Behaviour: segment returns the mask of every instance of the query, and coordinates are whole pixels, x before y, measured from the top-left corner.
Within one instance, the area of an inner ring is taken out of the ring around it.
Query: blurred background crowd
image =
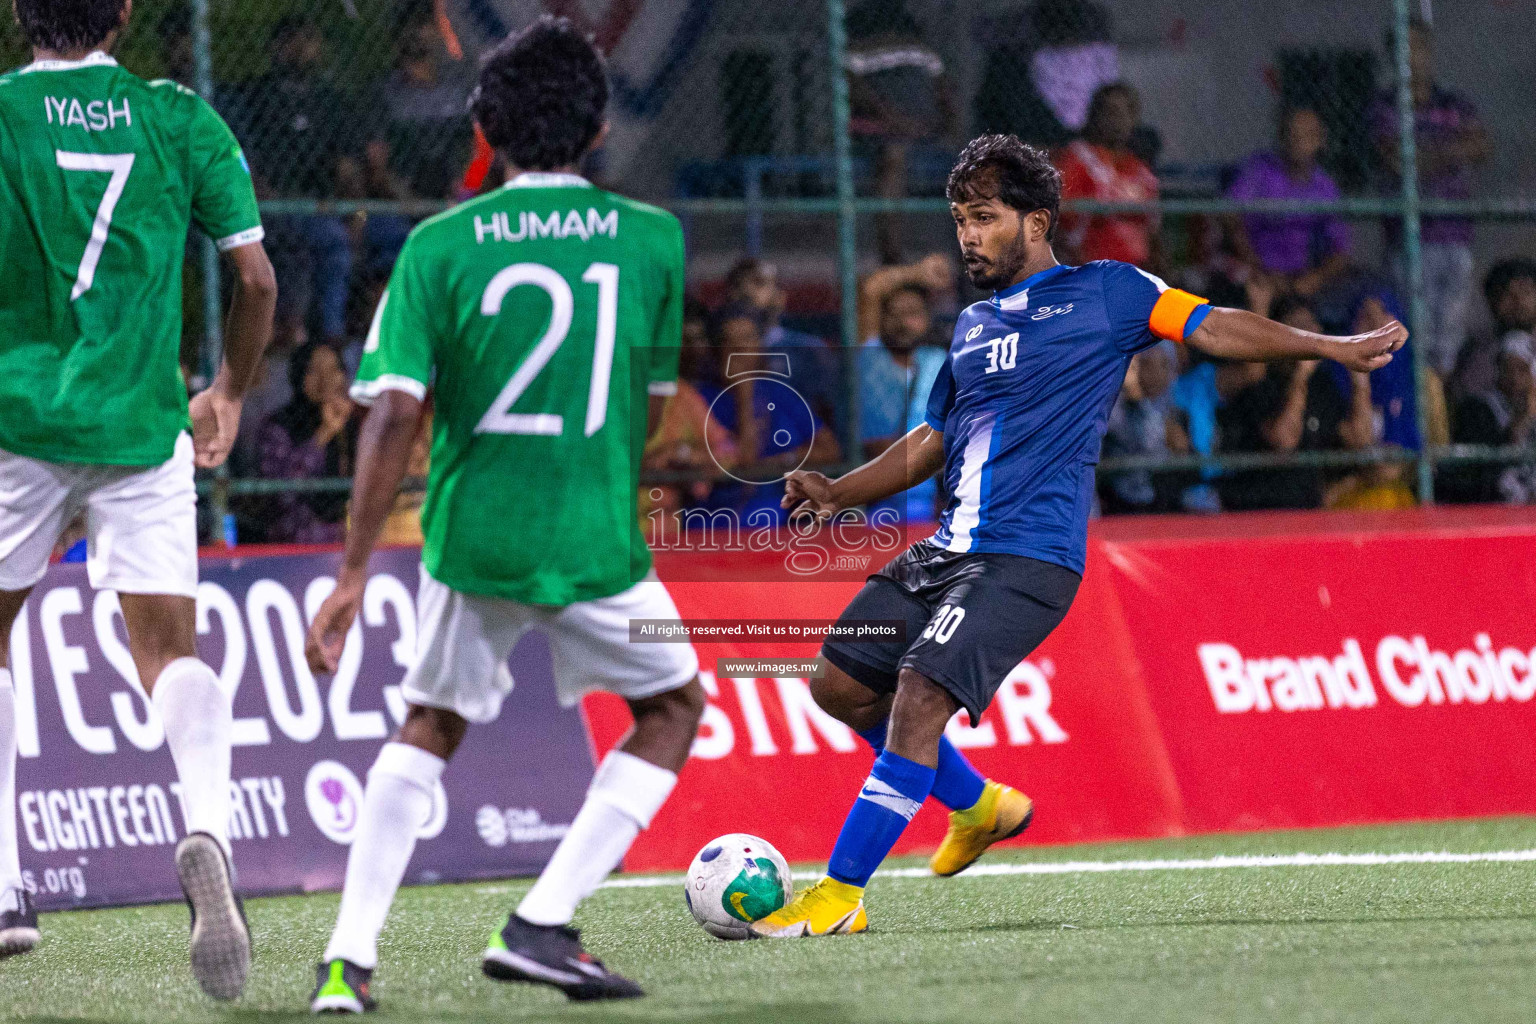
[[[856,243],[857,333],[841,313],[825,3],[805,0],[771,13],[743,3],[614,1],[601,12],[569,0],[283,0],[261,5],[208,4],[213,44],[200,62],[193,0],[142,0],[141,21],[120,55],[129,69],[203,88],[237,133],[256,180],[281,293],[277,338],[249,404],[232,470],[234,478],[317,482],[306,490],[238,495],[229,502],[240,541],[335,542],[344,528],[348,477],[361,413],[346,396],[375,309],[408,231],[427,213],[499,185],[504,175],[464,112],[480,49],[543,8],[584,22],[612,55],[615,93],[612,141],[586,168],[595,183],[678,209],[690,239],[690,278],[679,393],[646,455],[640,509],[774,508],[779,491],[759,483],[797,465],[845,466],[879,453],[917,424],[959,309],[982,297],[963,282],[941,195],[956,150],[980,131],[1010,131],[1053,152],[1069,202],[1056,239],[1062,262],[1123,259],[1208,298],[1311,330],[1345,334],[1410,316],[1409,245],[1400,219],[1350,204],[1401,193],[1403,164],[1390,3],[1280,15],[1220,1],[1200,13],[1161,3],[874,0],[848,5],[843,66],[854,184],[861,206]],[[1464,202],[1519,187],[1529,140],[1505,130],[1530,84],[1478,70],[1505,57],[1447,46],[1443,25],[1458,15],[1415,0],[1407,48],[1419,195],[1452,211],[1424,216],[1418,250],[1422,312],[1406,357],[1367,377],[1331,364],[1222,364],[1168,343],[1137,356],[1109,421],[1098,488],[1102,514],[1401,507],[1420,501],[1415,455],[1463,444],[1502,450],[1477,460],[1439,461],[1431,482],[1435,501],[1533,503],[1536,490],[1536,249],[1524,224],[1490,226]],[[208,365],[201,248],[188,244],[186,369],[194,384]],[[780,353],[809,417],[738,379],[770,364],[764,353]],[[914,520],[931,519],[945,497],[932,482],[892,507]],[[415,504],[403,496],[396,539],[411,540]],[[414,476],[426,473],[429,436],[424,428]],[[1536,5],[1508,0],[1517,15],[1525,26]],[[1255,210],[1262,200],[1293,201],[1287,211]]]

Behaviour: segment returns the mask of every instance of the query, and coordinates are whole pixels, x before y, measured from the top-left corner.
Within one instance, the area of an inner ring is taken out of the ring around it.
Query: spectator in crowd
[[[1034,144],[1052,148],[1067,145],[1085,126],[1091,98],[1100,87],[1121,80],[1118,50],[1111,37],[1111,20],[1104,6],[1094,0],[1036,0],[1026,8],[1014,10],[1000,20],[1000,25],[1022,24],[1028,27],[1027,38],[1005,30],[1001,40],[987,52],[982,80],[974,102],[974,118],[978,131],[1015,134]]]
[[[338,352],[328,345],[311,341],[294,352],[288,365],[293,398],[264,421],[257,438],[259,473],[265,479],[304,480],[351,475],[353,446],[351,424],[354,407],[347,393],[347,381]],[[346,495],[283,493],[272,500],[265,532],[267,541],[285,543],[335,543],[344,538]]]
[[[909,194],[909,174],[914,156],[936,150],[957,121],[954,90],[942,58],[925,40],[920,25],[900,0],[867,0],[849,12],[847,22],[849,45],[846,62],[850,93],[850,127],[856,152],[874,163],[875,194],[883,198],[902,199]],[[884,264],[900,263],[904,259],[898,217],[883,214],[876,217],[877,247]]]
[[[1446,385],[1448,398],[1454,407],[1466,397],[1493,391],[1498,374],[1498,362],[1505,342],[1511,334],[1530,334],[1536,331],[1536,261],[1525,258],[1512,258],[1500,261],[1490,268],[1483,282],[1484,295],[1493,324],[1492,331],[1473,339],[1463,348],[1451,378]]]
[[[1252,270],[1276,276],[1283,288],[1309,299],[1348,270],[1350,232],[1342,218],[1331,214],[1248,214],[1230,218],[1228,225],[1237,254]],[[1238,200],[1273,199],[1336,201],[1342,196],[1337,185],[1317,161],[1326,144],[1326,129],[1317,111],[1299,106],[1282,112],[1278,150],[1255,153],[1245,162],[1227,191],[1227,197]]]
[[[452,199],[456,185],[455,174],[469,157],[472,129],[465,102],[470,88],[463,62],[450,62],[443,37],[433,18],[427,12],[409,22],[400,35],[395,69],[382,90],[389,121],[389,141],[394,168],[415,196],[434,199]]]
[[[289,404],[293,397],[289,371],[292,355],[310,341],[309,334],[303,322],[293,317],[276,322],[271,341],[263,353],[242,407],[240,423],[230,461],[231,470],[236,476],[257,476],[257,439],[261,427],[273,413]],[[242,536],[248,531],[242,523]],[[254,507],[261,511],[260,503],[255,503]]]
[[[712,382],[699,388],[715,419],[736,439],[736,463],[731,473],[745,484],[716,487],[710,498],[711,507],[735,509],[746,528],[784,521],[780,503],[783,475],[803,465],[814,466],[836,463],[841,453],[835,436],[798,395],[793,383],[791,361],[781,352],[770,349],[762,340],[755,311],[745,303],[728,303],[716,314],[712,344],[716,359]]]
[[[1110,415],[1102,449],[1103,457],[1183,455],[1191,451],[1189,436],[1178,419],[1172,393],[1178,360],[1173,343],[1165,341],[1133,357],[1122,390]],[[1180,474],[1154,473],[1146,469],[1105,473],[1100,486],[1101,507],[1105,514],[1168,512],[1182,507]]]
[[[1409,29],[1410,81],[1413,96],[1419,194],[1432,199],[1466,199],[1471,197],[1474,170],[1491,158],[1492,146],[1476,107],[1465,95],[1439,85],[1434,78],[1431,27],[1416,20]],[[1416,331],[1416,344],[1442,379],[1449,375],[1466,338],[1473,282],[1473,221],[1456,217],[1426,217],[1422,226],[1422,261],[1428,324]],[[1386,186],[1395,191],[1401,178],[1401,155],[1395,90],[1388,89],[1378,96],[1369,115],[1378,155],[1386,173]],[[1387,221],[1388,245],[1394,252],[1402,279],[1401,221]]]
[[[1421,432],[1418,413],[1421,397],[1414,365],[1414,342],[1411,338],[1388,365],[1368,375],[1375,442],[1417,453],[1427,443],[1433,446],[1449,443],[1449,429],[1439,374],[1429,368],[1423,378],[1424,428],[1427,434]],[[1330,507],[1358,510],[1380,510],[1412,507],[1418,500],[1411,483],[1409,462],[1373,464],[1339,481],[1330,493]],[[1368,332],[1394,319],[1401,320],[1406,314],[1394,291],[1380,280],[1365,278],[1347,298],[1347,325]],[[1341,365],[1330,363],[1328,369],[1341,393],[1352,386],[1357,377]]]
[[[913,402],[924,405],[946,351],[934,345],[934,322],[929,304],[933,295],[954,288],[954,270],[948,256],[933,252],[918,262],[897,267],[883,267],[859,282],[859,337],[864,339],[860,361],[860,429],[865,459],[872,459],[917,424],[905,425]],[[922,420],[922,407],[916,417]]]
[[[1454,439],[1459,443],[1495,446],[1536,444],[1536,344],[1529,333],[1509,332],[1501,344],[1494,386],[1464,399],[1456,410]],[[1441,469],[1441,473],[1451,500],[1536,504],[1536,458],[1517,465],[1482,464]]]
[[[228,117],[249,161],[260,198],[356,198],[367,177],[362,168],[378,169],[377,159],[364,159],[365,138],[361,128],[367,121],[348,96],[325,81],[326,41],[316,21],[305,15],[288,15],[275,25],[270,42],[271,70],[233,95]],[[281,215],[265,217],[269,250],[280,283],[278,319],[303,318],[314,335],[333,344],[342,338],[353,265],[352,241],[346,224],[338,217]]]
[[[642,464],[643,470],[697,473],[700,478],[686,483],[642,484],[640,503],[643,529],[649,527],[644,518],[655,509],[670,513],[688,506],[706,503],[715,483],[711,477],[736,465],[737,449],[735,436],[718,421],[700,387],[717,382],[710,360],[707,308],[690,297],[685,303],[677,392],[667,402],[660,424],[645,448]]]
[[[879,269],[861,281],[859,297],[860,329],[864,340],[859,354],[860,432],[864,460],[875,458],[923,421],[928,396],[946,358],[946,350],[934,344],[933,323],[929,302],[932,294],[953,288],[953,267],[948,257],[935,253],[914,264]],[[938,484],[931,479],[875,508],[889,508],[905,519],[927,521],[934,518]]]
[[[728,272],[725,280],[727,301],[744,303],[756,312],[760,318],[759,328],[764,342],[771,347],[815,347],[825,345],[822,338],[786,327],[781,321],[786,308],[787,296],[780,282],[778,268],[774,263],[757,257],[743,257],[734,264]]]
[[[1268,364],[1254,383],[1235,394],[1220,413],[1223,451],[1285,453],[1369,448],[1375,435],[1369,383],[1364,374],[1354,375],[1347,395],[1337,387],[1332,374],[1319,371],[1319,361]],[[1312,467],[1239,470],[1225,474],[1219,482],[1223,506],[1229,510],[1318,508],[1323,505],[1326,483],[1339,474]],[[1315,315],[1302,299],[1293,295],[1278,299],[1270,318],[1299,329],[1323,333]]]
[[[811,405],[816,415],[826,423],[838,423],[845,398],[843,388],[843,352],[820,337],[788,327],[782,323],[787,301],[775,263],[755,257],[743,257],[732,266],[725,279],[727,304],[741,304],[752,310],[758,322],[759,333],[767,347],[783,350],[790,356],[793,385]]]
[[[1369,374],[1371,397],[1377,425],[1375,441],[1417,452],[1423,445],[1418,422],[1418,390],[1414,367],[1414,341],[1411,337],[1387,366]],[[1393,289],[1381,281],[1368,278],[1359,283],[1347,304],[1349,311],[1347,322],[1353,331],[1369,332],[1383,326],[1391,320],[1406,321],[1406,311]],[[1350,387],[1350,372],[1340,364],[1330,362],[1329,371],[1342,394]],[[1437,415],[1431,408],[1428,418],[1435,419]]]
[[[1156,201],[1159,193],[1158,181],[1151,169],[1128,148],[1139,117],[1139,99],[1135,90],[1126,83],[1113,83],[1097,89],[1090,103],[1082,138],[1068,145],[1059,155],[1063,200],[1081,199],[1141,202]],[[1159,269],[1162,261],[1158,239],[1158,217],[1143,213],[1096,215],[1062,213],[1058,246],[1067,262],[1079,263],[1103,259],[1119,260],[1148,269]]]

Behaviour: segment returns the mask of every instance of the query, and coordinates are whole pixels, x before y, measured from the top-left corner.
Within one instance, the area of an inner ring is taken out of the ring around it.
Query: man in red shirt
[[[1110,201],[1152,201],[1158,198],[1158,181],[1151,169],[1129,150],[1129,143],[1140,116],[1139,99],[1134,89],[1123,82],[1101,86],[1092,98],[1082,136],[1059,152],[1056,162],[1063,175],[1062,198]],[[1103,259],[1121,261],[1152,269],[1158,261],[1157,216],[1146,214],[1083,215],[1063,212],[1061,217],[1062,237],[1068,262],[1079,263]]]

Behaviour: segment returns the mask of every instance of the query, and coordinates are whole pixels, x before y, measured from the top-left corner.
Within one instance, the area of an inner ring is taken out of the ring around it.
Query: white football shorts
[[[494,721],[514,683],[506,661],[516,643],[529,627],[543,630],[550,642],[558,699],[564,707],[574,706],[587,691],[602,690],[634,701],[680,688],[698,673],[699,664],[691,643],[630,643],[630,619],[678,619],[677,608],[662,583],[651,577],[609,597],[555,608],[457,592],[435,579],[422,567],[417,600],[417,658],[402,682],[402,694],[409,703],[453,711],[473,724]]]
[[[43,577],[55,545],[74,518],[84,511],[88,546],[87,573],[93,588],[133,594],[167,594],[196,598],[198,577],[193,443],[185,432],[177,440],[173,456],[160,466],[144,467],[59,463],[34,459],[0,450],[0,590],[17,591],[32,587]]]

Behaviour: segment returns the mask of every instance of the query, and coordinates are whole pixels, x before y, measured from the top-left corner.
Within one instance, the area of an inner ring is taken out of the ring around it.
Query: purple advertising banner
[[[333,587],[334,554],[204,560],[198,600],[199,651],[233,695],[234,734],[231,837],[241,888],[248,895],[339,888],[369,766],[405,715],[398,686],[414,650],[419,552],[397,549],[375,555],[361,615],[334,678],[316,678],[304,664],[304,639],[309,618]],[[160,724],[137,679],[116,594],[91,591],[82,565],[57,565],[34,590],[9,640],[18,718],[17,823],[24,880],[43,910],[180,899],[171,848],[186,833],[175,772]],[[545,863],[579,807],[594,770],[590,741],[579,710],[562,710],[556,703],[549,650],[542,636],[530,632],[510,658],[515,687],[496,723],[472,728],[446,773],[406,874],[407,882],[452,881],[535,873]]]

